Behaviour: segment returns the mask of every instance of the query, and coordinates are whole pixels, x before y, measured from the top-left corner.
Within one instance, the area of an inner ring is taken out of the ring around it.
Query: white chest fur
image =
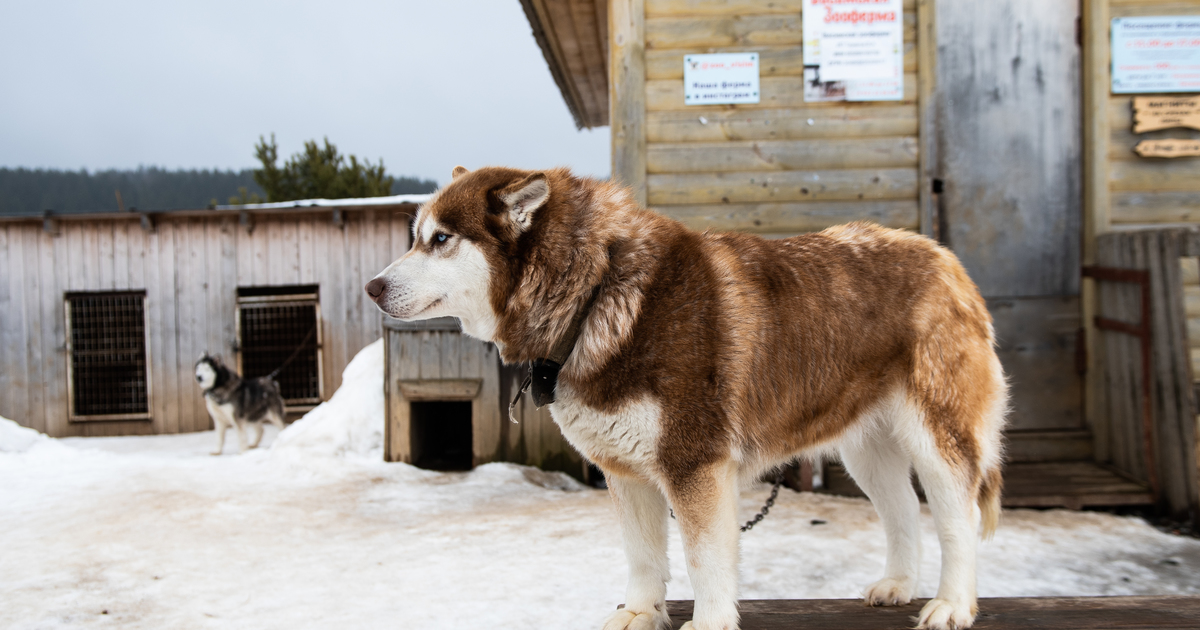
[[[614,413],[606,413],[585,405],[570,387],[560,380],[556,389],[556,402],[551,405],[551,414],[565,436],[574,446],[591,459],[601,461],[615,461],[648,477],[655,476],[654,463],[660,433],[661,405],[648,396],[641,399],[628,402]]]

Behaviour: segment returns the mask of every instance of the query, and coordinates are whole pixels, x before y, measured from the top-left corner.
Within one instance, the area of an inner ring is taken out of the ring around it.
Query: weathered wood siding
[[[481,382],[478,394],[468,398],[472,404],[472,445],[474,466],[499,460],[567,472],[578,478],[583,476],[583,459],[565,439],[546,407],[537,410],[528,394],[521,396],[514,411],[518,423],[509,421],[508,406],[527,372],[519,366],[503,367],[495,346],[461,334],[456,323],[438,321],[406,323],[388,319],[385,323],[387,421],[385,460],[412,463],[413,446],[411,442],[410,401],[402,391],[403,383],[425,383],[433,401],[440,398],[436,393],[440,388],[447,392],[446,400],[463,400],[447,386],[464,380]]]
[[[856,219],[870,219],[891,227],[918,229],[921,225],[922,181],[919,95],[921,91],[918,6],[929,9],[925,2],[904,1],[905,96],[902,102],[804,102],[801,0],[615,0],[612,13],[612,65],[614,176],[629,184],[650,207],[698,229],[736,230],[777,235],[805,232]],[[687,53],[760,52],[761,102],[757,104],[690,106],[684,104],[683,59]]]
[[[1139,141],[1150,139],[1175,138],[1200,139],[1200,131],[1183,128],[1178,128],[1134,134],[1132,102],[1135,94],[1110,94],[1106,113],[1108,128],[1107,148],[1108,226],[1115,228],[1130,225],[1200,222],[1200,157],[1163,159],[1139,157],[1132,149]],[[1200,2],[1187,1],[1109,0],[1109,18],[1158,15],[1200,15]]]
[[[1151,291],[1152,372],[1153,450],[1162,501],[1178,514],[1197,509],[1200,499],[1200,480],[1197,467],[1196,406],[1188,328],[1187,292],[1179,258],[1200,256],[1200,227],[1111,232],[1100,236],[1097,242],[1097,265],[1150,271]],[[1097,423],[1096,458],[1142,481],[1148,480],[1142,433],[1142,391],[1141,348],[1136,336],[1104,330],[1099,340],[1103,370],[1102,404],[1103,422]],[[1137,325],[1141,320],[1140,290],[1137,284],[1102,281],[1098,283],[1098,315]]]
[[[207,430],[211,423],[194,382],[193,363],[202,352],[221,353],[231,364],[234,357],[236,290],[243,286],[318,284],[322,321],[324,393],[327,398],[339,387],[343,368],[359,350],[381,336],[381,315],[364,295],[363,284],[409,247],[408,215],[382,210],[346,212],[343,228],[332,224],[329,211],[255,215],[252,233],[239,223],[237,214],[213,212],[212,217],[159,215],[154,231],[143,230],[135,214],[129,218],[94,220],[69,218],[57,221],[57,235],[48,234],[40,221],[0,221],[0,415],[53,436],[176,433]],[[67,291],[146,290],[151,421],[68,422],[66,333],[63,295]]]

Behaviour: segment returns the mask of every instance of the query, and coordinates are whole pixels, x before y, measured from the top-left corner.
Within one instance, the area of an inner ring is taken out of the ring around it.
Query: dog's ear
[[[463,175],[468,174],[469,170],[460,165],[454,168],[452,172],[452,181],[457,179]]]
[[[526,231],[532,223],[535,214],[538,209],[545,205],[550,195],[550,188],[545,174],[538,171],[498,191],[495,196],[503,203],[506,208],[509,218],[519,231]]]

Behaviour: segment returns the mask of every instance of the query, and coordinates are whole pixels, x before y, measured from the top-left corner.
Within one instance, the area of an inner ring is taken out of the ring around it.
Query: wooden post
[[[1109,229],[1110,211],[1108,176],[1108,148],[1110,132],[1108,119],[1109,83],[1109,0],[1083,0],[1081,20],[1083,90],[1083,224],[1081,249],[1083,266],[1096,264],[1096,236]],[[1081,285],[1081,305],[1088,362],[1084,398],[1084,420],[1097,438],[1094,451],[1098,461],[1103,461],[1109,456],[1108,429],[1108,414],[1103,413],[1104,362],[1099,334],[1094,322],[1097,311],[1097,293],[1095,279],[1083,278]]]
[[[635,200],[644,207],[647,202],[646,180],[645,97],[645,76],[644,29],[645,19],[644,0],[613,0],[610,9],[610,83],[609,87],[610,103],[612,155],[612,177],[633,189]]]
[[[935,123],[936,117],[934,95],[936,91],[937,60],[935,9],[934,0],[918,0],[917,7],[918,30],[917,34],[918,64],[918,95],[919,187],[919,228],[921,235],[934,236],[936,232],[937,220],[933,187],[937,165]]]

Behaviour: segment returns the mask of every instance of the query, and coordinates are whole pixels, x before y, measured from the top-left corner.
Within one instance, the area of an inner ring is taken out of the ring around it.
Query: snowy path
[[[270,427],[262,449],[239,455],[209,456],[215,434],[53,440],[0,417],[0,628],[35,629],[89,627],[311,629],[596,628],[623,598],[626,567],[608,493],[585,488],[564,476],[506,464],[485,465],[469,473],[433,473],[402,464],[382,464],[383,402],[383,345],[379,341],[363,350],[345,369],[341,390],[277,436]],[[1006,511],[994,540],[980,546],[979,589],[981,596],[1200,594],[1200,541],[1162,534],[1140,520],[1094,513]],[[742,597],[747,598],[852,598],[883,573],[884,534],[867,501],[783,491],[767,519],[742,538]],[[922,511],[925,554],[919,597],[935,593],[939,559],[932,520]],[[670,599],[692,599],[677,530],[672,526]],[[757,512],[768,491],[763,485],[743,494],[741,512],[744,519]]]
[[[22,453],[0,452],[0,528],[4,542],[0,560],[0,628],[109,627],[136,628],[593,628],[622,599],[625,568],[611,507],[604,491],[581,490],[559,477],[508,465],[487,465],[471,473],[431,473],[402,465],[350,460],[289,461],[262,450],[245,455],[208,456],[214,435],[45,440]],[[1200,593],[1200,541],[1163,535],[1140,521],[1091,513],[1008,511],[994,541],[981,545],[980,590],[981,596],[1161,594]],[[743,538],[743,596],[749,598],[853,597],[882,571],[884,535],[866,501],[784,492],[767,520]],[[931,519],[924,517],[926,556],[920,594],[933,594],[938,561]],[[671,598],[691,598],[677,532],[673,532]],[[767,491],[764,486],[745,493],[742,514],[752,515]]]

